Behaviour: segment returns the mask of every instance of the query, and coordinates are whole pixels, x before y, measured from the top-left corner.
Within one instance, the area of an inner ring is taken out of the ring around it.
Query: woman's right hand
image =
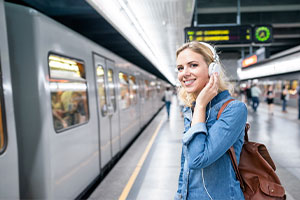
[[[209,81],[201,91],[198,95],[196,99],[196,107],[198,104],[198,106],[206,108],[207,104],[218,94],[219,84],[219,80],[218,73],[214,73],[210,78]]]
[[[209,102],[218,94],[218,87],[219,83],[218,74],[216,73],[214,73],[210,78],[208,83],[206,85],[201,91],[198,95],[196,99],[196,104],[194,110],[193,118],[192,121],[192,125],[193,125],[200,122],[205,122],[206,111],[206,107]]]

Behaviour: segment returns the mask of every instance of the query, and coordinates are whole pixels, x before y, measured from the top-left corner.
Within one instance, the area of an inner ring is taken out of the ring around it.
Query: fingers
[[[219,82],[219,78],[217,73],[214,73],[211,77],[209,83],[209,94],[210,92],[213,97],[217,95],[218,93]]]
[[[214,74],[211,76],[210,77],[208,84],[207,82],[207,87],[210,88],[214,85],[214,81],[215,77],[214,79]]]
[[[214,85],[218,90],[219,82],[219,78],[218,73],[214,73]]]
[[[210,100],[211,101],[218,93],[219,85],[219,78],[217,73],[213,73],[215,74],[212,74],[207,84],[206,85],[198,95],[196,100],[198,105],[206,106]]]

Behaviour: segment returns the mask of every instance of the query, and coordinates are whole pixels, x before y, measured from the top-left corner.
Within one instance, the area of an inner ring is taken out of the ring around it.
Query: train
[[[165,90],[169,83],[133,64],[34,9],[0,0],[1,84],[0,151],[0,199],[75,199],[87,190],[120,155],[130,144],[138,134],[163,106],[162,98]]]

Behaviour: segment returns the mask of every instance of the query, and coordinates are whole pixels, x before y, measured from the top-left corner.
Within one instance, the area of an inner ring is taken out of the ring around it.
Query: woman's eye
[[[183,69],[183,67],[179,66],[181,67],[177,67],[178,72],[179,71],[182,71]]]
[[[191,67],[197,67],[199,65],[197,64],[191,64]]]

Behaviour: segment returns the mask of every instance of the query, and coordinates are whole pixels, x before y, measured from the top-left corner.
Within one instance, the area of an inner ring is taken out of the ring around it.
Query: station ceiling
[[[113,52],[149,72],[153,74],[166,81],[168,81],[164,75],[143,55],[129,42],[109,23],[92,7],[84,0],[74,0],[70,1],[66,0],[7,0],[5,1],[31,7],[48,16],[56,20],[77,32],[97,43]]]
[[[129,61],[139,66],[161,78],[167,80],[163,74],[129,42],[92,7],[85,0],[74,0],[70,1],[66,0],[7,0],[7,1],[32,7],[67,26],[95,42],[101,45]],[[299,0],[268,0],[252,1],[241,1],[240,5],[241,19],[241,24],[249,25],[250,24],[271,24],[273,27],[273,42],[266,46],[266,53],[268,57],[281,51],[300,45],[300,4]],[[192,26],[196,20],[198,25],[210,25],[235,24],[237,21],[237,0],[195,0],[197,6],[195,16],[191,24]],[[246,56],[250,49],[249,46],[237,45],[217,45],[219,50],[224,54],[233,55],[234,59],[240,59],[242,48]],[[253,51],[260,47],[254,46]]]

